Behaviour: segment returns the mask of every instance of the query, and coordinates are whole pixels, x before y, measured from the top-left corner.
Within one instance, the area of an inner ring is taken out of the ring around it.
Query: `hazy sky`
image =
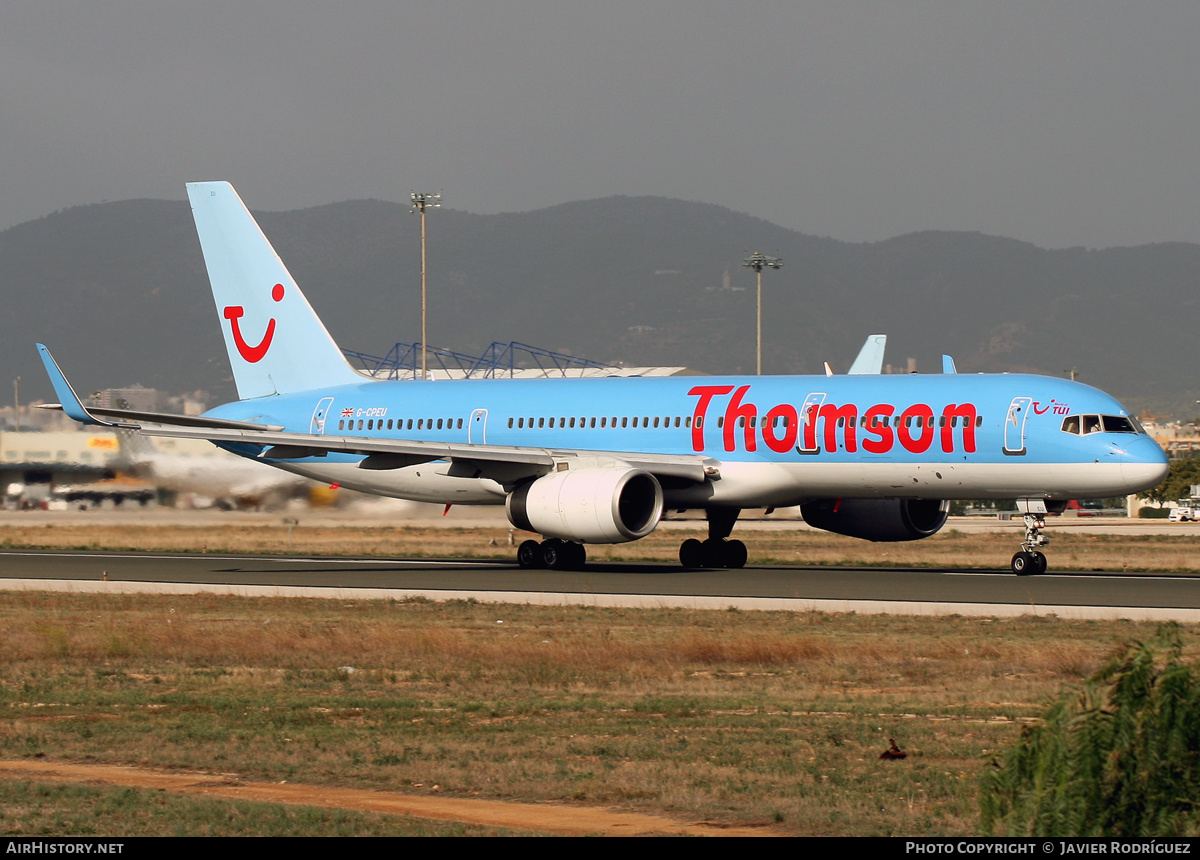
[[[923,229],[977,230],[1053,247],[1200,240],[1200,3],[1130,1],[832,2],[535,2],[531,0],[384,2],[50,0],[0,5],[0,229],[73,205],[139,197],[182,199],[185,180],[229,179],[254,209],[290,209],[353,198],[407,199],[408,191],[444,189],[448,206],[475,212],[522,211],[584,198],[648,194],[717,203],[805,232],[847,240],[874,240]]]

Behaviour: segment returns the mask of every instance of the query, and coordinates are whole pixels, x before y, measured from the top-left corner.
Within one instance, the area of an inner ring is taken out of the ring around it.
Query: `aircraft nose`
[[[1169,460],[1160,445],[1148,436],[1139,436],[1129,441],[1125,448],[1124,455],[1121,460],[1122,468],[1122,476],[1128,490],[1134,492],[1151,489],[1165,480],[1169,472]]]

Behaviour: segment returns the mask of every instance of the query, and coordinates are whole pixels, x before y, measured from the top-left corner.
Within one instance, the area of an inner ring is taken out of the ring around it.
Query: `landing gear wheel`
[[[1034,575],[1037,571],[1037,564],[1033,553],[1024,550],[1020,550],[1012,557],[1011,566],[1013,573],[1019,576],[1023,576]]]
[[[540,544],[535,540],[530,539],[521,543],[517,551],[517,560],[520,567],[524,569],[530,569],[538,567],[541,561]]]
[[[1013,556],[1011,566],[1014,573],[1019,576],[1040,575],[1047,570],[1047,558],[1036,548],[1048,545],[1049,539],[1043,532],[1045,525],[1044,515],[1040,513],[1025,513],[1023,517],[1025,528],[1025,539],[1021,544],[1021,550]]]
[[[541,567],[548,569],[563,569],[568,555],[563,541],[551,538],[542,542],[540,547]]]
[[[721,568],[725,567],[725,541],[721,539],[710,538],[702,542],[701,546],[702,550],[702,566],[708,568]]]
[[[699,568],[704,566],[704,550],[703,545],[698,539],[690,538],[682,542],[679,553],[680,564],[685,568]]]
[[[584,545],[576,542],[564,542],[562,546],[562,552],[563,560],[561,569],[574,570],[582,570],[586,563],[586,551]]]
[[[732,569],[740,569],[744,567],[748,556],[747,549],[744,543],[736,539],[725,542],[725,567]]]

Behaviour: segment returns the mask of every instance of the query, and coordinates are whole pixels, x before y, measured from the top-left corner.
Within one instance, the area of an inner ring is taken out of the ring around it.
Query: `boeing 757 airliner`
[[[375,381],[352,369],[234,189],[223,181],[188,184],[187,188],[240,400],[195,417],[88,408],[81,403],[44,346],[37,345],[65,412],[83,423],[132,429],[151,436],[200,437],[243,456],[307,477],[373,494],[449,504],[503,504],[513,526],[542,535],[518,547],[522,567],[579,568],[585,563],[585,544],[635,541],[653,532],[666,509],[705,511],[709,539],[683,541],[678,557],[685,567],[743,567],[747,548],[729,537],[741,510],[799,505],[809,525],[871,541],[899,541],[926,538],[944,526],[952,499],[1016,499],[1025,519],[1025,538],[1010,564],[1018,575],[1045,571],[1045,514],[1073,498],[1109,497],[1149,489],[1165,479],[1169,466],[1163,451],[1116,400],[1095,388],[1058,378],[1012,374],[957,374],[948,358],[942,374],[418,381]]]

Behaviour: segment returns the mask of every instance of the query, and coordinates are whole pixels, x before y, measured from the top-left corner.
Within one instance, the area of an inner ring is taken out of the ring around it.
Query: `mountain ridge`
[[[850,242],[802,234],[720,205],[659,197],[625,195],[565,203],[529,212],[482,215],[444,208],[427,215],[430,344],[476,354],[494,340],[515,340],[612,363],[686,365],[710,373],[751,373],[754,368],[754,274],[740,264],[754,250],[784,258],[784,268],[763,275],[765,368],[768,373],[820,373],[825,359],[843,372],[867,333],[889,334],[889,361],[900,368],[913,355],[922,370],[937,371],[942,352],[954,354],[960,371],[1028,371],[1061,375],[1076,367],[1081,379],[1111,392],[1135,409],[1169,407],[1181,418],[1200,395],[1200,386],[1175,366],[1171,345],[1191,342],[1200,246],[1176,241],[1108,249],[1045,249],[1028,242],[969,231],[919,231],[876,242]],[[22,380],[23,398],[52,397],[31,344],[46,341],[81,391],[139,383],[173,392],[207,389],[217,399],[233,397],[229,370],[187,202],[141,199],[71,207],[0,232],[0,282],[8,310],[0,320],[0,361]],[[283,212],[255,212],[262,227],[341,347],[376,354],[420,336],[419,221],[404,205],[366,198]]]

